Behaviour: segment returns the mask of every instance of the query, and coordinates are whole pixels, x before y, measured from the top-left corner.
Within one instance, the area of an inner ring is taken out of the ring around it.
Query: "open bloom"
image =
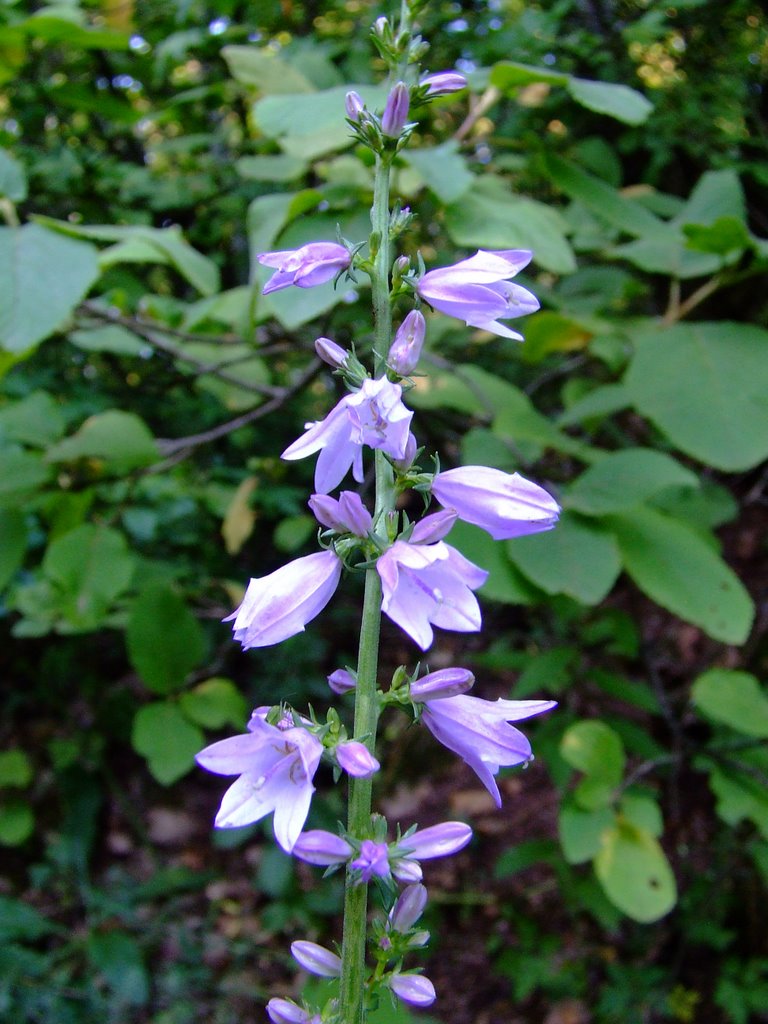
[[[434,543],[420,543],[419,527],[436,517],[429,516],[417,525],[412,536],[416,543],[398,540],[379,557],[376,566],[382,582],[382,611],[408,634],[425,651],[433,641],[433,626],[460,632],[479,631],[482,623],[478,602],[472,592],[486,581],[488,573],[467,559],[456,550],[441,540]]]
[[[497,806],[501,807],[501,797],[494,777],[502,766],[506,767],[527,762],[533,758],[530,743],[520,731],[508,723],[528,718],[547,711],[557,705],[554,701],[520,701],[499,699],[493,702],[467,695],[425,701],[420,719],[440,743],[456,753],[474,770],[493,797]]]
[[[386,843],[369,840],[364,840],[361,844],[358,856],[350,862],[350,868],[361,872],[361,881],[368,882],[374,875],[382,878],[390,876],[390,870],[388,854],[388,847]]]
[[[432,481],[432,494],[447,509],[454,510],[463,521],[479,526],[497,540],[512,538],[548,530],[555,527],[561,508],[546,490],[517,473],[508,474],[497,469],[480,466],[467,466],[438,473]]]
[[[508,280],[528,264],[533,254],[528,250],[478,251],[474,256],[450,266],[427,272],[419,281],[416,289],[419,295],[435,309],[464,321],[469,325],[484,329],[500,336],[523,340],[521,335],[497,321],[533,313],[539,308],[539,302],[533,294]]]
[[[358,391],[341,399],[324,420],[307,424],[305,433],[285,450],[281,457],[287,460],[300,459],[320,451],[315,474],[315,489],[322,494],[326,494],[338,485],[351,467],[358,483],[363,481],[362,445],[381,449],[396,460],[405,456],[413,413],[402,404],[402,387],[383,378],[374,380],[365,380]]]
[[[328,242],[316,242],[307,244],[295,250],[277,251],[258,254],[257,259],[260,264],[273,268],[275,272],[262,290],[264,295],[283,289],[292,285],[303,288],[307,288],[319,285],[331,280],[340,272],[350,265],[351,255],[344,245]]]
[[[197,764],[215,774],[240,776],[225,793],[215,820],[216,828],[230,828],[253,824],[274,811],[274,830],[278,844],[287,852],[291,852],[307,817],[314,788],[312,781],[323,751],[323,746],[317,738],[301,726],[282,728],[271,725],[256,713],[250,720],[247,733],[219,741],[207,747],[196,756]]]
[[[333,551],[329,550],[297,559],[281,567],[265,577],[250,579],[243,602],[225,621],[234,620],[234,636],[246,649],[273,645],[304,630],[306,623],[312,620],[327,604],[339,583],[342,563]]]

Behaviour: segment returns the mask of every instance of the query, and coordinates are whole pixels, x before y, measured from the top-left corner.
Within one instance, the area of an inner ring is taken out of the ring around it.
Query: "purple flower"
[[[246,649],[273,645],[304,630],[305,625],[320,613],[332,596],[339,583],[342,563],[333,551],[328,550],[297,559],[279,568],[267,576],[250,580],[242,604],[223,621],[235,620],[233,628],[234,637]]]
[[[405,318],[396,333],[388,355],[388,363],[395,372],[402,376],[406,376],[414,370],[419,361],[425,337],[426,323],[422,314],[417,310],[412,310]]]
[[[409,931],[422,915],[427,901],[427,890],[422,884],[414,884],[406,887],[400,895],[389,915],[389,929],[403,934]]]
[[[266,1009],[269,1017],[273,1024],[321,1024],[320,1014],[311,1014],[291,1001],[280,998],[272,998],[268,1003]]]
[[[470,671],[459,668],[446,668],[430,673],[410,684],[410,695],[412,700],[418,702],[441,699],[459,695],[468,691],[473,686],[475,677]]]
[[[328,684],[332,691],[340,696],[355,689],[356,685],[356,681],[353,675],[348,671],[344,669],[337,669],[327,677]]]
[[[364,840],[361,844],[358,857],[350,862],[350,868],[361,872],[361,881],[368,882],[374,875],[384,878],[390,876],[390,869],[388,855],[388,847],[386,843],[382,843],[371,840]]]
[[[380,556],[376,564],[382,583],[382,611],[408,634],[423,651],[433,642],[432,625],[459,632],[472,632],[481,629],[480,609],[472,591],[484,584],[488,574],[443,541],[421,545],[398,540]]]
[[[389,137],[398,138],[407,121],[410,99],[409,88],[402,82],[398,82],[389,93],[381,121],[382,132]]]
[[[308,503],[318,521],[323,525],[339,533],[351,533],[360,537],[366,537],[373,527],[372,518],[357,492],[342,491],[338,500],[324,494],[317,494],[312,496]]]
[[[420,78],[420,86],[427,86],[427,96],[432,96],[450,93],[460,90],[466,87],[467,81],[464,75],[454,71],[444,71],[425,75]]]
[[[347,248],[337,243],[325,242],[308,243],[295,250],[278,251],[257,254],[258,263],[277,270],[261,291],[265,295],[293,285],[303,288],[307,288],[319,285],[331,280],[340,272],[350,265],[351,257]]]
[[[380,769],[380,763],[361,742],[350,740],[338,744],[335,749],[336,758],[340,766],[348,775],[359,778],[369,778]]]
[[[217,742],[207,747],[196,756],[197,764],[215,774],[240,776],[225,793],[215,820],[215,828],[230,828],[253,824],[274,811],[274,830],[278,845],[290,853],[305,823],[314,789],[312,781],[324,748],[314,736],[302,727],[277,728],[256,715],[249,722],[249,732]]]
[[[450,532],[458,515],[452,511],[440,511],[424,517],[416,523],[411,534],[410,543],[415,544],[430,544],[442,540]]]
[[[429,271],[421,278],[416,289],[419,295],[435,309],[464,321],[469,325],[484,329],[500,336],[523,340],[522,335],[497,322],[499,318],[511,318],[531,313],[539,308],[539,301],[527,290],[508,281],[532,259],[532,253],[527,250],[479,251],[474,256],[449,267]]]
[[[363,481],[362,445],[381,449],[394,459],[403,459],[408,441],[410,424],[413,414],[402,404],[402,388],[384,378],[374,380],[365,380],[358,391],[341,399],[324,420],[308,424],[305,434],[287,448],[280,457],[289,460],[300,459],[320,451],[315,474],[315,488],[319,493],[326,494],[339,484],[351,467],[358,483]]]
[[[291,952],[294,958],[303,968],[309,972],[322,977],[338,977],[341,972],[341,960],[338,955],[315,943],[299,939],[291,944]]]
[[[322,336],[316,339],[314,343],[315,350],[317,354],[322,360],[335,369],[340,369],[345,366],[348,358],[348,353],[337,344],[330,339]]]
[[[406,973],[391,975],[388,980],[389,986],[398,997],[409,1004],[419,1007],[426,1007],[432,1004],[436,998],[436,993],[433,985],[429,979],[422,975],[406,972]]]
[[[440,743],[459,755],[474,770],[500,807],[501,797],[494,777],[502,766],[506,767],[527,762],[532,759],[531,744],[520,731],[507,723],[528,718],[556,707],[555,701],[517,701],[500,699],[493,702],[466,695],[425,701],[420,719]]]
[[[397,846],[398,853],[409,859],[424,860],[451,855],[463,849],[470,841],[472,837],[472,829],[466,823],[453,821],[443,823],[416,831],[399,842]]]
[[[508,474],[497,469],[480,466],[467,466],[438,473],[432,481],[432,493],[441,505],[456,512],[461,519],[485,529],[495,540],[507,539],[548,530],[555,527],[561,508],[546,490],[517,473]]]
[[[354,850],[343,838],[332,833],[322,830],[311,830],[306,832],[302,832],[294,844],[292,851],[293,855],[306,862],[314,865],[326,867],[344,863],[352,857]]]
[[[348,120],[358,123],[365,106],[363,99],[356,91],[348,91],[345,97],[345,109]]]

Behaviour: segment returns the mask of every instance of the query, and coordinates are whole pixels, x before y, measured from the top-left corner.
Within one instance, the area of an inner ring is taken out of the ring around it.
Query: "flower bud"
[[[331,865],[345,863],[353,854],[353,848],[341,837],[323,830],[311,830],[300,834],[291,852],[300,859],[313,865],[326,867]]]
[[[415,1006],[424,1007],[431,1005],[436,1000],[436,993],[433,985],[430,980],[422,975],[407,973],[393,975],[388,979],[389,986],[396,995],[403,1001]]]
[[[397,469],[401,472],[407,471],[413,463],[418,449],[418,443],[413,433],[409,433],[406,444],[405,453],[402,459],[395,459],[394,463]]]
[[[335,752],[338,763],[348,775],[358,778],[368,778],[380,769],[380,763],[368,750],[363,744],[357,741],[352,740],[339,743],[336,747]]]
[[[398,847],[398,852],[405,853],[407,857],[422,860],[448,856],[461,850],[468,844],[472,837],[472,828],[463,822],[445,822],[416,832],[402,840]]]
[[[398,138],[407,120],[410,101],[409,88],[402,82],[398,82],[391,90],[387,99],[381,122],[382,133],[392,138]]]
[[[291,953],[301,967],[310,972],[321,977],[338,977],[341,972],[341,961],[338,956],[325,948],[315,943],[303,940],[299,940],[292,943],[291,948]]]
[[[406,376],[414,370],[420,357],[425,337],[426,323],[424,318],[420,311],[412,310],[406,317],[397,331],[388,356],[389,365],[395,372],[402,376]]]
[[[356,680],[346,669],[337,669],[327,677],[328,684],[332,691],[340,696],[355,689],[356,685]]]
[[[389,929],[402,933],[409,931],[421,916],[426,905],[427,899],[427,890],[422,884],[408,885],[402,892],[389,915]]]
[[[338,500],[324,494],[313,494],[308,503],[318,521],[325,526],[340,533],[350,533],[360,537],[366,537],[373,525],[371,515],[363,504],[359,495],[355,492],[342,491]]]
[[[347,117],[352,121],[356,123],[359,121],[365,105],[361,96],[355,91],[348,91],[345,97],[345,108]]]
[[[392,873],[396,879],[402,882],[410,884],[420,882],[423,876],[421,868],[417,861],[405,858],[395,862],[392,866]]]
[[[315,340],[314,345],[317,355],[327,364],[336,369],[340,369],[345,366],[348,358],[348,353],[337,344],[330,339],[324,337],[320,337]]]
[[[270,1020],[275,1024],[309,1024],[314,1019],[303,1009],[288,999],[274,998],[268,1002],[266,1009]]]
[[[431,700],[450,698],[466,692],[472,688],[475,678],[470,671],[459,668],[445,668],[431,673],[411,683],[410,690],[410,696],[413,701],[420,702]]]
[[[443,539],[451,530],[457,518],[457,514],[446,510],[427,515],[415,525],[411,536],[410,543],[415,544],[430,544]]]
[[[427,96],[433,96],[450,93],[463,89],[467,86],[467,81],[464,75],[453,71],[445,71],[426,75],[421,78],[419,83],[422,87],[427,85]]]

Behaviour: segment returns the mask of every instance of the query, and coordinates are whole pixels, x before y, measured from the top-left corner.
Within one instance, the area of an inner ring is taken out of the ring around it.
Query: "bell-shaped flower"
[[[399,375],[406,376],[414,370],[419,360],[425,339],[426,323],[422,313],[417,310],[412,310],[405,318],[396,333],[389,351],[387,361],[390,367]]]
[[[244,649],[274,645],[304,630],[306,624],[319,614],[331,598],[339,583],[342,564],[335,552],[328,550],[299,558],[281,567],[265,577],[251,579],[240,607],[223,621],[234,621],[234,638],[242,644]]]
[[[406,124],[409,110],[410,94],[408,87],[402,82],[398,82],[391,90],[387,98],[381,121],[381,127],[383,134],[392,138],[398,138]]]
[[[291,952],[294,958],[303,968],[309,972],[322,977],[338,977],[341,972],[341,961],[340,957],[324,947],[312,942],[298,939],[291,944]]]
[[[368,778],[375,774],[380,768],[380,763],[361,742],[354,740],[340,742],[335,748],[335,754],[339,765],[348,775],[358,778]]]
[[[415,831],[398,842],[391,851],[392,874],[401,881],[412,882],[422,879],[420,861],[451,855],[460,851],[470,842],[473,834],[471,827],[462,822],[444,822],[437,825]]]
[[[354,855],[354,849],[348,842],[341,837],[324,830],[311,830],[300,834],[292,849],[293,855],[306,862],[314,865],[326,867],[347,862]]]
[[[196,756],[197,764],[215,774],[240,776],[225,793],[215,820],[215,828],[239,827],[255,823],[274,811],[274,830],[277,841],[283,850],[290,853],[301,832],[308,813],[314,788],[312,781],[323,751],[323,744],[303,727],[279,728],[254,715],[249,722],[248,733],[219,741],[207,747]]]
[[[308,503],[318,521],[322,525],[339,533],[350,533],[360,537],[366,537],[371,530],[373,525],[371,514],[365,507],[357,492],[341,491],[338,501],[326,494],[317,494],[312,496]]]
[[[469,670],[454,667],[450,667],[432,672],[411,683],[409,689],[411,699],[416,702],[441,699],[459,695],[466,692],[472,688],[475,677]]]
[[[388,984],[392,991],[403,1001],[417,1007],[428,1007],[436,1000],[436,993],[432,982],[423,975],[406,972],[392,975],[388,979]]]
[[[555,701],[538,700],[526,701],[504,700],[488,701],[468,695],[425,701],[420,718],[438,741],[461,757],[474,770],[493,797],[497,806],[501,807],[501,797],[494,777],[502,766],[507,767],[528,762],[533,758],[530,743],[520,731],[509,723],[543,713],[557,706]]]
[[[455,511],[463,521],[479,526],[497,540],[508,539],[549,530],[556,525],[560,512],[560,506],[546,490],[517,473],[509,474],[494,468],[479,466],[466,466],[439,473],[432,480],[432,494],[445,508]]]
[[[337,669],[327,677],[327,681],[330,688],[333,692],[340,696],[345,694],[355,689],[357,684],[354,676],[347,669]]]
[[[307,244],[295,250],[276,251],[258,254],[256,258],[260,264],[276,270],[261,292],[266,295],[293,285],[303,288],[313,287],[328,282],[350,265],[351,255],[346,247],[337,243],[327,242],[317,242]]]
[[[464,321],[468,325],[478,327],[503,337],[523,340],[521,335],[497,321],[533,313],[539,308],[539,302],[533,294],[509,280],[528,264],[533,254],[528,250],[478,251],[476,255],[451,266],[430,271],[423,275],[416,288],[418,294],[435,309]]]
[[[272,1024],[321,1024],[321,1015],[313,1014],[289,1000],[281,998],[271,998],[266,1007],[267,1013]]]
[[[479,605],[472,591],[480,587],[487,580],[488,573],[467,559],[455,549],[444,542],[421,544],[398,540],[377,559],[376,567],[382,582],[382,611],[411,637],[425,651],[433,641],[433,626],[459,632],[478,632],[482,623]]]
[[[406,452],[413,413],[402,404],[402,387],[383,378],[373,380],[365,380],[358,391],[341,399],[324,420],[308,424],[305,433],[285,450],[281,457],[288,460],[301,459],[320,451],[315,473],[315,486],[317,493],[326,494],[336,487],[352,467],[354,479],[363,481],[362,445],[381,449],[393,459],[402,459]]]
[[[409,931],[421,916],[425,908],[427,900],[427,890],[422,884],[413,884],[406,887],[400,895],[388,916],[388,929],[404,934]]]
[[[420,78],[419,85],[422,87],[427,86],[427,96],[435,96],[450,93],[461,90],[467,86],[467,79],[461,73],[453,71],[444,71],[424,75]]]

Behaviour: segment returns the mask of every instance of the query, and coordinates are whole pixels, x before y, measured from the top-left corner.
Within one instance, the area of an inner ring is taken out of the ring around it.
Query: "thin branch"
[[[454,134],[453,138],[458,142],[462,141],[472,130],[479,119],[486,114],[489,109],[501,98],[501,92],[494,86],[490,86],[476,102],[465,119]]]
[[[670,304],[663,318],[664,326],[670,326],[684,318],[698,306],[718,290],[725,283],[721,275],[715,275],[697,289],[683,302],[679,303],[679,283],[677,283],[677,295],[675,300],[674,288],[670,297]]]

